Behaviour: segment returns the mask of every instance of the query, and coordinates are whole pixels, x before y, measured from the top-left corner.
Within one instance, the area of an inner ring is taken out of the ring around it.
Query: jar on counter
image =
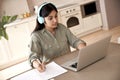
[[[27,12],[23,14],[23,18],[26,18],[31,16],[30,13]]]

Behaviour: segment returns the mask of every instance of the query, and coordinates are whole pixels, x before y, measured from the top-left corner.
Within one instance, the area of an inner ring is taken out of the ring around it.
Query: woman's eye
[[[56,14],[55,18],[59,17],[57,16]]]
[[[49,20],[53,20],[51,19],[59,17],[57,15],[53,17],[49,17]]]
[[[50,17],[49,20],[52,20],[52,17]]]

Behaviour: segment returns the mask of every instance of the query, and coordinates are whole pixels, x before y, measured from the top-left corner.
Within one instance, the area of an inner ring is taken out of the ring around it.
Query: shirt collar
[[[47,32],[47,29],[45,28],[44,27],[41,31],[42,33]],[[58,25],[56,28],[57,31],[58,27]]]
[[[42,33],[46,32],[46,29],[44,27],[41,31]]]

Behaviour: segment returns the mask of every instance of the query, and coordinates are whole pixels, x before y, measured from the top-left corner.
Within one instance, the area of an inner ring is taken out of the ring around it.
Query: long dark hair
[[[49,3],[44,6],[42,8],[39,13],[40,16],[44,18],[45,17],[47,17],[54,9],[57,13],[58,12],[56,7],[51,3]],[[38,21],[38,19],[36,19],[36,26],[34,30],[32,31],[34,32],[40,30],[42,30],[44,27],[45,29],[45,27],[44,23],[40,24]]]

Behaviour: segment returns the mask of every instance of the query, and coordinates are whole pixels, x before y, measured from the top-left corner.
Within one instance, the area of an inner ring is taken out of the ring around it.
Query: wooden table
[[[58,80],[120,80],[120,44],[112,43],[111,43],[108,50],[107,56],[103,59],[99,61],[94,64],[93,64],[78,72],[73,72],[75,71],[68,70],[68,72],[58,76],[53,79]],[[75,51],[74,53],[68,54],[65,55],[55,59],[54,61],[58,64],[60,65],[66,61],[72,59],[77,56],[77,54]]]

